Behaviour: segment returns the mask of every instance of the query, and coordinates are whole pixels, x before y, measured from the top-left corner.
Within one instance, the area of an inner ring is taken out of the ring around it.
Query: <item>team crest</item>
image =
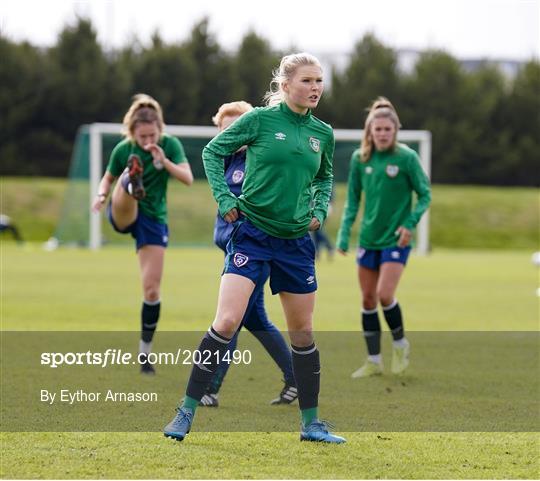
[[[243,266],[247,263],[249,259],[246,255],[239,253],[235,253],[233,259],[234,265],[239,268]]]
[[[365,169],[365,173],[367,174],[371,174],[373,172],[373,168],[371,166],[367,166]]]
[[[232,177],[232,181],[236,184],[242,182],[244,176],[244,172],[241,170],[235,170],[233,173]]]
[[[399,172],[399,167],[396,165],[388,165],[386,168],[386,173],[390,178],[396,177]]]
[[[319,152],[320,148],[320,140],[313,137],[310,137],[309,139],[309,143],[311,147],[314,152]]]

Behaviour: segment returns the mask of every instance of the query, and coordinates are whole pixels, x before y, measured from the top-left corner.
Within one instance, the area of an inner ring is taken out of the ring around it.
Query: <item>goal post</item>
[[[98,190],[99,183],[104,171],[105,164],[112,148],[121,138],[122,124],[112,123],[94,123],[80,128],[73,155],[71,171],[76,164],[78,172],[87,169],[88,207],[90,206]],[[217,128],[209,126],[167,125],[165,131],[169,134],[180,138],[185,148],[187,157],[192,161],[192,168],[199,177],[204,175],[201,162],[195,162],[201,157],[202,147],[218,133]],[[336,148],[334,159],[335,181],[346,183],[350,157],[354,149],[358,147],[363,131],[359,129],[334,129]],[[398,140],[409,145],[418,152],[422,166],[427,175],[431,178],[431,132],[422,130],[401,130],[398,135]],[[70,242],[88,246],[92,249],[99,249],[103,242],[101,213],[91,213],[87,206],[87,226],[77,239],[64,240],[61,234],[64,229],[59,227],[56,236],[62,244]],[[417,227],[416,242],[416,252],[421,255],[429,253],[429,210],[423,216]],[[66,199],[64,211],[70,208],[70,199]],[[84,224],[83,219],[78,219],[78,224]],[[79,184],[78,195],[80,196],[81,188]]]

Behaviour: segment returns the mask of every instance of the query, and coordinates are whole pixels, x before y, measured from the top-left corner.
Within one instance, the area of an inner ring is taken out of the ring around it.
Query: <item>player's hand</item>
[[[346,256],[347,255],[347,251],[345,251],[339,248],[336,249],[339,254],[343,256]]]
[[[160,170],[165,166],[165,162],[166,158],[162,148],[156,144],[148,144],[144,146],[144,149],[152,154],[154,167],[159,170]]]
[[[232,209],[223,216],[224,220],[229,223],[234,223],[239,217],[238,209],[236,208],[234,208]]]
[[[408,229],[402,226],[401,226],[396,230],[395,234],[400,236],[399,237],[398,242],[398,247],[404,247],[408,246],[411,240],[412,236],[412,232]]]
[[[96,195],[92,204],[92,212],[97,213],[99,212],[104,205],[106,201],[106,196],[102,195]]]
[[[314,217],[313,217],[310,222],[308,230],[311,231],[315,231],[319,229],[320,227],[320,223],[318,219]]]

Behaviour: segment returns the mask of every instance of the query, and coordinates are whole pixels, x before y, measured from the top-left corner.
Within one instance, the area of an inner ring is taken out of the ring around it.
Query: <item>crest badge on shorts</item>
[[[247,264],[248,260],[249,260],[248,256],[245,255],[241,253],[235,253],[233,257],[233,262],[235,266],[239,268]]]
[[[314,152],[319,152],[320,148],[320,140],[316,138],[312,137],[309,138],[309,143],[311,147]]]
[[[396,165],[388,165],[386,168],[386,173],[389,177],[393,178],[397,176],[399,172],[399,167]]]
[[[236,184],[241,183],[244,177],[244,172],[241,170],[235,170],[233,173],[232,177],[232,181]]]

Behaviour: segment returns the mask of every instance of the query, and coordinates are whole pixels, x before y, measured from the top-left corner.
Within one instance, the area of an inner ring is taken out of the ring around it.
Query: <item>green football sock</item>
[[[319,408],[316,407],[312,408],[301,410],[302,422],[304,426],[306,426],[312,422],[314,420],[318,418],[318,409]]]
[[[194,413],[198,405],[199,401],[195,399],[188,396],[186,396],[183,402],[182,408],[183,407],[188,408],[192,410],[193,412]]]

